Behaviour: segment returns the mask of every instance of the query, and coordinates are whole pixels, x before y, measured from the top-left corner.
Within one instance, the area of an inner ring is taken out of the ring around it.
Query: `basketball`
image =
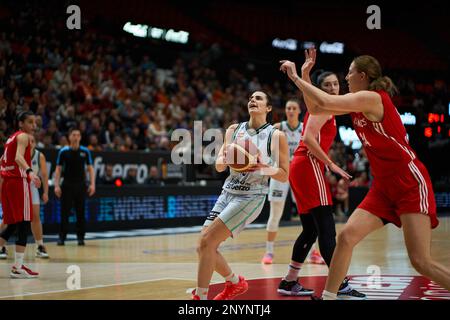
[[[249,168],[257,163],[258,150],[256,146],[248,139],[243,140],[237,140],[233,143],[229,144],[227,148],[227,152],[226,161],[233,170],[238,172],[242,172],[248,170]]]

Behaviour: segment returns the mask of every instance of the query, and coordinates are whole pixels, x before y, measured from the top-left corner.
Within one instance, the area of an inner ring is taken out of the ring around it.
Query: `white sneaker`
[[[39,273],[35,272],[28,268],[23,265],[19,269],[14,266],[12,267],[10,275],[13,278],[23,279],[32,278],[37,278],[39,275]]]

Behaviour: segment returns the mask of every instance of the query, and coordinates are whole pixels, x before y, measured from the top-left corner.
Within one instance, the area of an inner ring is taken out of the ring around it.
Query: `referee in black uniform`
[[[55,173],[55,195],[61,198],[61,218],[60,231],[58,245],[64,245],[68,230],[68,219],[71,208],[75,206],[77,219],[76,224],[76,229],[78,245],[84,245],[85,229],[85,204],[86,190],[90,197],[95,193],[95,177],[92,156],[90,150],[84,146],[80,146],[81,134],[80,130],[73,128],[69,130],[69,138],[70,146],[65,147],[60,150],[57,157]],[[86,183],[86,176],[85,171],[86,165],[88,170],[90,178],[90,183],[88,189]],[[60,184],[61,173],[63,173],[63,178],[62,187]]]

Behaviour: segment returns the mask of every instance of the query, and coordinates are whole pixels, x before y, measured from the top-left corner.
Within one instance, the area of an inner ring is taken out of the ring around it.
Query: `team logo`
[[[372,275],[350,276],[350,283],[354,289],[367,294],[367,300],[450,300],[450,292],[446,290],[442,287],[422,276],[402,275],[385,275],[381,274],[376,276]],[[287,297],[281,296],[276,292],[281,278],[265,278],[249,280],[249,290],[239,298],[243,300],[249,299],[252,300],[282,300],[293,299],[297,300],[304,299],[309,299],[309,297]],[[313,289],[317,292],[321,292],[325,288],[326,276],[302,276],[302,285]],[[223,284],[214,284],[210,286],[210,293],[213,295],[218,294],[223,288]],[[259,290],[262,286],[266,290]]]
[[[266,138],[266,134],[267,133],[263,132],[259,134],[259,138],[261,139],[265,139]]]

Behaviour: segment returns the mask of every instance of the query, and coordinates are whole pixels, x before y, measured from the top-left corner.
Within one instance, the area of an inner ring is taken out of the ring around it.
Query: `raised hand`
[[[316,61],[316,49],[313,47],[306,50],[305,51],[305,61],[302,66],[301,68],[302,76],[302,78],[304,74],[308,76]]]
[[[280,70],[288,75],[290,79],[294,81],[294,79],[298,76],[295,63],[292,62],[288,60],[281,60],[280,63],[281,63]]]

